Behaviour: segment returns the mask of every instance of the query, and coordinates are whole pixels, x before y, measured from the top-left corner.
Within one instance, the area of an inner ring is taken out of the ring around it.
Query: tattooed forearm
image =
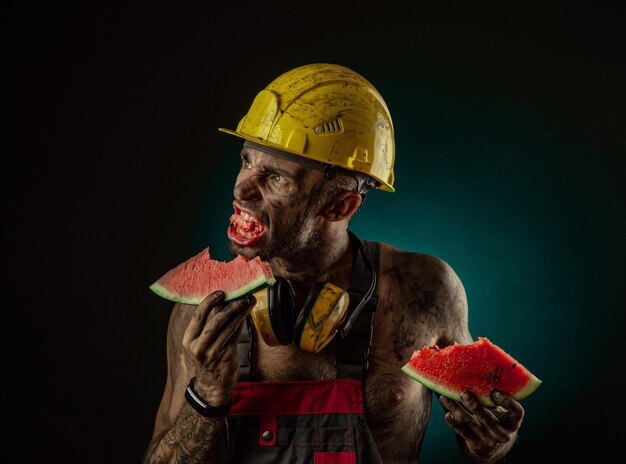
[[[218,463],[218,441],[224,429],[225,420],[221,418],[215,418],[205,419],[201,417],[186,404],[173,427],[156,437],[150,445],[143,459],[143,464],[186,463],[209,464]]]

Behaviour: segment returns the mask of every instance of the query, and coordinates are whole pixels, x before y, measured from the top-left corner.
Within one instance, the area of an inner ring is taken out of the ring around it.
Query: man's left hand
[[[487,458],[494,454],[499,454],[498,449],[503,447],[510,448],[523,419],[524,413],[523,407],[509,395],[497,391],[493,392],[492,397],[497,407],[486,407],[479,403],[471,392],[465,391],[461,396],[461,404],[440,395],[439,400],[446,411],[444,418],[449,426],[461,437],[465,440],[466,445],[470,452],[478,456]]]

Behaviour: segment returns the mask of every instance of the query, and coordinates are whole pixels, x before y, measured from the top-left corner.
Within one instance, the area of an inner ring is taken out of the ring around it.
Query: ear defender
[[[252,320],[258,332],[268,346],[286,345],[292,343],[304,351],[311,352],[319,352],[325,347],[340,329],[349,307],[349,296],[348,292],[329,282],[318,282],[310,291],[302,309],[294,322],[296,312],[293,293],[286,279],[278,278],[275,284],[254,293],[257,302],[251,313]]]
[[[254,324],[257,330],[265,342],[270,346],[288,345],[292,340],[292,331],[295,309],[295,303],[292,291],[287,281],[283,278],[278,277],[274,285],[261,289],[253,294],[256,299],[256,303],[251,312],[251,316]]]
[[[310,291],[303,308],[294,324],[293,335],[293,342],[304,351],[318,353],[329,343],[339,330],[348,311],[349,303],[349,293],[334,284],[327,282],[318,282]]]

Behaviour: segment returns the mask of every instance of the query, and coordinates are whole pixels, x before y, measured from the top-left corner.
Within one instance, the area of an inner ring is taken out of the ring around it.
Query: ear
[[[327,221],[332,222],[343,221],[341,220],[349,219],[361,206],[363,199],[359,193],[352,191],[344,191],[339,193],[328,202],[322,211],[322,215]]]

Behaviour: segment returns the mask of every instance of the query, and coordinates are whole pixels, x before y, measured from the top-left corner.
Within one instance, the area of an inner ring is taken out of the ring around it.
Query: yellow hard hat
[[[393,193],[395,148],[393,125],[389,111],[380,93],[362,76],[348,68],[334,64],[316,63],[295,68],[279,76],[256,96],[248,112],[240,121],[236,130],[221,128],[219,130],[271,148],[277,149],[331,165],[366,174],[375,179],[377,188]]]

